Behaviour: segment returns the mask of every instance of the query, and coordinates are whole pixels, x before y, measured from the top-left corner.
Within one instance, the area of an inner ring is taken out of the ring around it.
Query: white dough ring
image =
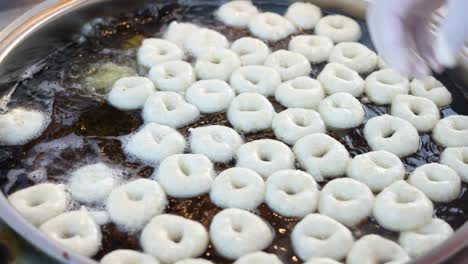
[[[351,18],[341,15],[329,15],[320,19],[317,23],[315,27],[315,31],[316,35],[326,36],[332,39],[334,43],[344,42],[355,41],[359,40],[361,36],[361,30],[359,24]]]
[[[156,179],[161,185],[169,196],[180,198],[188,198],[197,196],[209,192],[215,175],[212,162],[205,156],[200,154],[177,154],[167,158],[160,164],[159,169],[156,174]]]
[[[346,257],[347,254],[353,245],[354,241],[352,233],[344,226],[328,216],[317,214],[309,214],[295,226],[291,234],[292,245],[296,254],[304,261],[318,257],[325,257],[340,260]]]
[[[373,214],[378,223],[385,228],[394,231],[406,231],[420,227],[428,223],[432,219],[433,207],[432,203],[422,191],[402,180],[400,180],[387,187],[376,196]]]
[[[45,113],[33,110],[28,110],[21,108],[11,109],[7,114],[0,115],[0,145],[22,145],[40,136],[40,135],[50,123],[50,118]]]
[[[245,144],[238,148],[236,156],[237,160],[236,166],[248,168],[254,170],[263,177],[267,178],[272,174],[277,171],[285,169],[290,169],[294,168],[294,155],[289,147],[280,141],[269,139],[260,139]]]
[[[322,119],[319,114],[315,111],[310,109],[294,108],[290,108],[283,111],[278,114],[273,118],[272,127],[276,137],[280,140],[290,145],[294,145],[296,141],[305,136],[310,134],[317,133],[325,133],[326,131],[325,125]]]
[[[328,216],[347,226],[355,226],[363,221],[372,214],[372,210],[374,203],[374,197],[371,190],[364,184],[351,178],[342,178],[338,179],[335,179],[327,183],[320,192],[319,204],[318,208],[320,213]]]
[[[417,229],[400,233],[399,239],[398,241],[399,243],[411,257],[416,258],[425,254],[429,252],[444,241],[451,236],[454,232],[452,228],[448,223],[443,220],[435,218],[430,222],[428,224]]]
[[[302,76],[307,76],[311,73],[312,69],[310,64],[307,58],[302,54],[289,51],[285,50],[279,50],[270,54],[267,58],[264,65],[272,68],[276,70],[280,75],[283,81],[288,81],[297,77]]]
[[[201,113],[213,113],[225,111],[229,106],[231,102],[234,98],[235,94],[233,90],[225,81],[217,80],[200,80],[191,85],[187,90],[185,96],[188,102],[194,105],[199,109]]]
[[[421,97],[414,96],[410,95],[398,95],[393,98],[391,109],[391,115],[394,116],[399,117],[409,122],[420,132],[430,132],[439,120],[440,116],[439,110],[435,104],[431,100]]]
[[[410,262],[410,258],[404,250],[396,243],[390,240],[384,238],[378,235],[371,234],[361,237],[354,245],[347,256],[346,263],[349,264],[376,263],[383,263],[402,264]]]
[[[297,2],[290,5],[285,14],[285,18],[292,22],[297,28],[302,29],[308,30],[313,29],[316,24],[322,16],[322,13],[319,7],[309,3]]]
[[[314,177],[316,181],[320,182],[327,178],[332,178],[340,176],[344,174],[350,158],[349,154],[345,147],[339,142],[333,138],[323,133],[317,133],[303,137],[297,141],[293,148],[294,153],[299,163],[308,173]]]
[[[176,60],[182,60],[184,57],[184,53],[178,46],[171,42],[163,39],[151,38],[143,40],[141,47],[137,50],[137,59],[138,63],[148,68],[155,66],[164,62]]]
[[[301,54],[305,56],[310,62],[314,64],[318,64],[327,61],[332,50],[334,46],[332,40],[326,36],[308,35],[301,35],[297,36],[294,36],[289,43],[288,49],[293,52]]]
[[[439,107],[450,105],[452,102],[452,95],[450,92],[442,83],[432,76],[428,76],[421,79],[415,79],[411,82],[410,87],[410,93],[416,96],[424,97],[432,101]]]
[[[301,76],[286,82],[282,83],[277,89],[275,93],[275,99],[282,105],[288,108],[298,108],[315,109],[319,104],[325,96],[325,93],[321,83],[318,81],[308,76]]]
[[[210,198],[214,204],[222,208],[238,208],[248,210],[252,210],[258,207],[263,202],[265,194],[265,184],[263,178],[254,171],[246,168],[234,167],[221,172],[214,180],[210,194]]]
[[[435,202],[449,202],[455,200],[460,195],[461,189],[461,182],[459,177],[455,170],[446,165],[442,165],[437,163],[429,163],[415,169],[410,176],[408,180],[409,183],[419,189],[430,199]]]
[[[212,48],[203,53],[199,55],[197,61],[195,65],[195,70],[199,79],[216,79],[228,81],[233,71],[241,66],[241,62],[237,54],[229,49],[221,48]]]
[[[251,19],[249,23],[248,27],[251,33],[255,36],[266,41],[277,41],[283,39],[296,32],[295,26],[288,20],[282,16],[275,13],[268,12],[258,14]]]
[[[268,99],[261,95],[256,93],[242,93],[233,99],[227,111],[227,118],[234,128],[242,132],[247,133],[255,132],[266,129],[271,128],[272,121],[275,111],[272,105],[268,100]]]
[[[407,121],[400,118],[387,115],[383,115],[372,118],[368,120],[364,128],[364,135],[367,142],[372,150],[386,150],[400,157],[405,157],[413,154],[417,152],[419,147],[420,141],[419,135],[415,127]]]
[[[267,57],[270,53],[269,47],[262,41],[258,39],[250,37],[243,37],[233,42],[231,46],[231,50],[238,54],[239,57],[243,66],[252,65],[263,65]]]
[[[399,180],[403,180],[405,175],[405,169],[401,160],[396,155],[386,151],[373,151],[367,153],[355,156],[348,165],[347,170],[347,176],[357,180],[367,185],[373,192],[379,192],[394,182]]]
[[[185,138],[176,130],[170,127],[153,123],[148,123],[141,128],[135,133],[130,135],[128,139],[124,144],[124,151],[128,154],[140,160],[147,162],[159,162],[170,155],[182,153],[186,146]]]
[[[115,250],[107,254],[100,260],[100,264],[126,264],[130,263],[145,264],[159,264],[159,261],[152,256],[147,254],[142,253],[134,250],[122,249],[118,249],[120,250]]]
[[[303,264],[342,264],[342,263],[337,261],[330,258],[311,258],[306,262]]]
[[[208,52],[213,49],[227,49],[229,46],[229,42],[224,35],[216,31],[210,29],[204,28],[200,28],[189,33],[184,43],[185,49],[194,56],[198,57]]]
[[[226,25],[234,27],[244,28],[247,27],[250,21],[254,16],[258,14],[257,8],[249,1],[232,1],[224,4],[217,10],[216,15],[218,19]]]
[[[435,126],[432,132],[432,136],[435,141],[440,145],[444,147],[468,147],[468,116],[462,115],[455,115],[441,119]]]
[[[99,250],[101,246],[101,241],[102,237],[100,228],[94,221],[86,209],[84,207],[79,210],[67,212],[59,215],[49,220],[40,226],[40,230],[53,240],[75,252],[81,255],[88,257],[94,256]]]
[[[376,53],[365,46],[359,43],[355,42],[344,42],[336,45],[332,50],[329,57],[329,62],[333,62],[340,63],[352,69],[361,74],[370,72],[377,67],[378,59]]]
[[[357,72],[341,64],[337,63],[328,63],[325,67],[320,73],[316,79],[321,82],[327,94],[332,94],[341,92],[345,92],[350,94],[355,97],[359,97],[363,93],[364,89],[364,81]]]
[[[232,87],[237,93],[241,93],[248,92],[257,93],[261,94],[265,96],[269,96],[274,95],[276,89],[281,83],[281,78],[278,72],[273,69],[269,67],[258,65],[251,65],[242,67],[233,72],[230,78],[230,83]]]
[[[141,178],[127,183],[113,190],[108,197],[106,204],[106,208],[112,221],[119,226],[124,228],[129,232],[133,232],[138,231],[143,228],[146,223],[153,217],[163,212],[168,202],[164,191],[156,181]]]
[[[442,153],[440,159],[440,163],[447,165],[456,171],[463,182],[468,182],[468,147],[462,147],[458,148],[446,148]]]
[[[180,94],[173,92],[155,92],[147,100],[144,106],[142,113],[143,118],[146,123],[154,122],[176,128],[185,126],[196,120],[200,114],[199,110],[193,105],[186,102]]]
[[[137,109],[142,108],[147,98],[156,90],[151,80],[145,77],[134,76],[132,77],[125,77],[120,79],[114,83],[111,90],[107,96],[107,101],[113,106],[119,109],[124,110],[133,110]]]
[[[184,218],[180,216],[165,214],[154,217],[141,232],[140,242],[144,252],[153,256],[165,263],[171,263],[188,258],[198,257],[207,249],[209,240],[207,231],[203,225],[195,221]]]
[[[115,188],[118,183],[118,172],[102,163],[95,163],[97,164],[87,165],[82,167],[72,172],[69,182],[69,186],[72,197],[76,200],[85,203],[97,203],[105,200],[111,191]]]
[[[149,72],[148,76],[153,82],[158,90],[164,91],[183,92],[193,83],[194,83],[196,78],[195,73],[191,65],[184,61],[170,61],[158,65],[151,68]]]
[[[27,221],[36,226],[39,226],[48,220],[62,213],[67,209],[68,199],[64,185],[57,185],[49,183],[44,183],[36,185],[18,191],[8,196],[8,200],[11,204]]]
[[[368,97],[370,101],[378,105],[390,104],[395,97],[400,94],[408,94],[409,90],[409,82],[406,78],[396,71],[391,69],[385,69],[376,71],[371,74],[366,78],[365,83],[365,92]]]
[[[323,100],[320,104],[318,109],[327,127],[334,129],[347,129],[357,127],[364,121],[365,113],[363,108],[360,102],[356,98],[351,95],[347,93],[336,93],[329,96]]]
[[[250,253],[262,250],[268,246],[273,241],[274,233],[270,226],[262,219],[258,216],[247,211],[239,209],[231,208],[229,209],[225,209],[215,215],[210,225],[210,234],[211,242],[218,253],[223,256],[229,259],[236,259]]]
[[[259,251],[259,252],[250,253],[246,255],[243,256],[234,262],[233,264],[283,264],[283,262],[274,254],[267,253]]]
[[[165,33],[164,34],[163,38],[175,44],[180,48],[184,48],[184,44],[186,43],[188,37],[192,32],[197,31],[200,29],[199,27],[194,24],[190,23],[181,23],[176,21],[172,21],[169,25]]]
[[[205,155],[214,162],[228,163],[233,158],[238,148],[243,144],[243,140],[239,134],[233,129],[228,127],[217,125],[213,125],[209,126],[199,127],[190,130],[190,145],[192,153]]]
[[[311,175],[299,170],[282,170],[274,173],[268,177],[266,184],[266,189],[265,200],[267,205],[274,211],[285,217],[303,217],[310,213],[314,212],[317,208],[319,196],[319,192],[317,184]]]

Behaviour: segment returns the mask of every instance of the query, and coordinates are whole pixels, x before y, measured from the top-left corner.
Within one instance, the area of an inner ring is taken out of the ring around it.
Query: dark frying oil
[[[212,13],[216,7],[210,4],[189,6],[170,4],[161,6],[151,5],[134,12],[117,17],[97,20],[89,24],[93,30],[88,30],[79,42],[70,43],[67,47],[53,54],[43,62],[42,69],[32,78],[21,82],[10,106],[23,106],[41,109],[52,113],[52,122],[45,132],[37,139],[23,146],[0,147],[0,187],[6,195],[45,180],[57,182],[65,182],[69,171],[82,165],[100,160],[123,169],[127,179],[142,177],[150,177],[154,170],[153,167],[127,159],[122,151],[120,137],[136,130],[142,123],[139,111],[123,112],[105,104],[102,96],[88,90],[84,80],[96,63],[111,62],[132,67],[138,70],[135,61],[135,51],[142,37],[159,36],[169,22],[173,20],[195,22],[222,32],[231,41],[250,34],[247,30],[227,28],[213,18]],[[285,218],[271,211],[267,205],[263,204],[254,212],[269,222],[276,233],[275,240],[265,251],[277,254],[286,263],[295,263],[299,262],[292,249],[289,236],[293,227],[300,220]],[[170,199],[166,212],[183,216],[197,221],[208,227],[213,216],[221,210],[211,203],[208,194],[190,199]],[[112,223],[102,226],[103,246],[94,258],[98,260],[107,253],[116,249],[139,249],[138,234],[128,234],[119,230]],[[435,215],[445,220],[456,230],[468,219],[468,202],[467,185],[463,184],[462,193],[457,200],[444,204],[436,204]],[[432,141],[430,135],[424,134],[421,138],[421,145],[418,153],[403,159],[408,174],[422,164],[438,161],[442,149]],[[363,138],[363,126],[354,129],[329,133],[335,138],[345,145],[353,157],[371,150]],[[371,233],[376,233],[393,240],[397,239],[398,234],[382,228],[372,218],[351,229],[356,238]],[[192,125],[178,130],[187,137],[190,128],[211,124],[217,124],[230,126],[224,113],[204,115]],[[389,112],[388,108],[365,103],[366,119]],[[271,130],[245,135],[246,142],[264,138],[276,138]],[[210,244],[203,257],[210,259],[217,263],[231,263],[219,256]],[[259,5],[263,10],[284,12],[286,4],[273,4]],[[288,39],[268,44],[275,50],[287,48]],[[360,23],[364,33],[362,42],[371,47],[365,24]],[[235,165],[232,161],[230,164],[214,164],[218,172]],[[313,65],[312,78],[317,76],[324,65]],[[449,107],[442,110],[442,116],[456,114],[454,110]],[[441,75],[443,81],[450,89],[454,87],[453,81]],[[270,98],[277,112],[285,109],[273,99]],[[467,101],[455,95],[456,100],[462,100],[465,106]]]

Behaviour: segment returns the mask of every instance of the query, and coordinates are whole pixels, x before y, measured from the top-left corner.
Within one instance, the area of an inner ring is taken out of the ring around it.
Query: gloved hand
[[[372,39],[378,52],[389,66],[408,76],[418,77],[430,74],[430,69],[440,73],[446,67],[453,67],[460,52],[463,48],[464,43],[468,38],[468,0],[373,0],[367,16],[368,25]],[[444,5],[447,12],[445,18],[441,21],[440,29],[433,33],[433,16],[436,10]]]

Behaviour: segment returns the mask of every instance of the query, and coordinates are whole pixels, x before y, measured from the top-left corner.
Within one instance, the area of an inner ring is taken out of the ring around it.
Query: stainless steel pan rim
[[[59,18],[89,5],[109,1],[111,0],[47,0],[24,14],[0,32],[0,67],[4,66],[6,58],[23,42],[36,31]],[[69,263],[92,264],[97,262],[89,258],[80,255],[73,252],[61,245],[54,242],[41,232],[34,226],[25,220],[17,211],[12,208],[4,194],[0,194],[0,217],[13,229],[21,236],[47,254],[56,259],[63,262]],[[442,245],[432,251],[427,255],[414,261],[414,263],[438,263],[447,259],[461,250],[468,245],[467,232],[468,234],[468,224],[465,224],[448,240]],[[363,0],[311,0],[322,7],[338,9],[346,13],[358,17],[363,18],[369,1]]]

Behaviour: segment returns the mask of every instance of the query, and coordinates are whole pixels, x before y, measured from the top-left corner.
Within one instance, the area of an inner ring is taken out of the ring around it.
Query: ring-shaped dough
[[[190,198],[209,192],[213,181],[215,173],[212,162],[205,156],[200,154],[178,154],[169,157],[164,160],[161,163],[155,177],[169,196],[180,198]]]
[[[309,214],[294,227],[291,235],[292,245],[296,254],[304,261],[312,258],[321,257],[325,257],[340,260],[346,257],[347,254],[353,245],[354,241],[352,233],[344,226],[328,216],[317,214]]]
[[[164,191],[156,181],[141,178],[127,183],[113,190],[108,197],[106,204],[106,208],[112,221],[119,226],[123,227],[129,232],[136,232],[143,228],[146,223],[153,217],[163,212],[168,202]]]
[[[367,142],[372,150],[386,150],[400,157],[405,157],[415,153],[419,150],[420,140],[419,135],[415,127],[407,121],[400,118],[388,115],[383,115],[372,118],[368,120],[364,128],[364,135]]]
[[[185,96],[188,102],[194,105],[199,109],[201,113],[213,113],[225,111],[229,106],[231,102],[234,98],[235,94],[233,90],[225,81],[219,80],[200,80],[191,85],[187,90]]]
[[[443,220],[435,218],[430,222],[426,225],[411,231],[401,232],[398,241],[399,243],[411,257],[416,258],[423,255],[427,253],[443,242],[452,235],[454,231],[450,225]]]
[[[323,181],[327,178],[332,178],[340,176],[345,173],[350,157],[348,152],[342,144],[333,138],[326,134],[320,133],[316,133],[303,137],[297,141],[293,148],[294,153],[301,167],[314,177],[317,182]]]
[[[259,251],[259,252],[250,253],[241,257],[241,258],[237,259],[233,264],[283,264],[283,263],[275,254],[267,253]]]
[[[282,16],[275,13],[268,12],[258,14],[251,19],[249,23],[248,27],[251,33],[255,36],[266,41],[277,41],[283,39],[296,32],[295,26],[288,20]]]
[[[374,195],[367,185],[351,178],[339,178],[331,181],[326,184],[321,191],[320,194],[318,209],[320,213],[328,216],[347,226],[354,226],[360,223],[366,219],[372,214],[372,210],[374,203]]]
[[[262,41],[258,39],[250,37],[243,37],[233,42],[231,46],[231,50],[238,54],[239,57],[243,66],[252,65],[263,65],[267,57],[270,53],[269,47]]]
[[[279,50],[270,54],[267,58],[264,64],[265,66],[270,67],[276,70],[280,74],[282,81],[287,81],[291,80],[300,76],[307,76],[311,73],[312,69],[310,64],[308,60],[304,55],[286,50]]]
[[[233,208],[225,209],[215,215],[210,225],[210,234],[211,242],[219,254],[229,259],[237,259],[247,254],[265,249],[272,242],[274,235],[272,228],[262,219],[258,216],[254,214],[244,210]]]
[[[278,72],[272,68],[264,66],[258,65],[252,65],[239,68],[233,72],[230,78],[230,83],[233,89],[238,93],[243,93],[248,92],[257,93],[261,94],[265,96],[269,96],[274,95],[277,88],[281,83],[281,78]]]
[[[198,257],[207,249],[209,241],[208,232],[202,224],[179,216],[167,214],[163,214],[155,217],[145,226],[141,233],[140,242],[144,252],[151,255],[165,263],[171,263],[188,258]]]
[[[244,28],[247,27],[250,21],[254,16],[258,14],[257,8],[249,1],[242,1],[236,0],[238,1],[234,1],[228,2],[224,4],[217,10],[216,15],[218,19],[226,25],[234,27]]]
[[[176,21],[172,21],[169,25],[166,31],[163,36],[163,38],[175,44],[180,48],[184,48],[184,45],[187,41],[188,36],[192,33],[192,32],[197,31],[201,28],[196,25],[191,23],[181,23]]]
[[[398,95],[393,98],[391,109],[391,115],[394,116],[399,117],[411,123],[418,131],[422,133],[426,132],[430,132],[439,120],[440,116],[439,110],[435,104],[431,100],[421,97],[414,96],[410,95]]]
[[[373,214],[378,223],[385,228],[394,231],[406,231],[421,227],[431,221],[433,212],[433,204],[422,191],[402,180],[400,180],[388,186],[376,196]]]
[[[342,263],[337,261],[330,258],[312,258],[303,264],[342,264]]]
[[[36,226],[39,226],[48,220],[63,213],[67,209],[68,201],[68,197],[65,191],[65,185],[57,185],[49,183],[42,183],[15,192],[7,197],[10,203],[27,221]]]
[[[294,108],[290,108],[283,111],[278,114],[273,118],[272,127],[276,137],[280,140],[290,145],[294,145],[299,139],[307,135],[315,133],[325,133],[326,131],[325,124],[319,114],[315,111],[310,109]]]
[[[343,42],[336,45],[332,50],[329,57],[328,61],[342,64],[355,71],[361,74],[370,72],[376,68],[378,62],[378,58],[375,52],[371,50],[362,44],[355,42]]]
[[[341,15],[328,15],[321,18],[317,23],[315,27],[315,34],[329,37],[335,43],[343,42],[358,41],[361,36],[361,30],[359,24],[354,20],[348,17]]]
[[[225,49],[229,48],[229,42],[225,36],[218,32],[210,29],[204,28],[200,28],[189,33],[184,43],[185,50],[197,58],[203,54],[208,53],[212,49]]]
[[[153,82],[157,89],[163,91],[184,92],[189,86],[195,82],[196,78],[195,72],[190,64],[184,61],[170,61],[158,65],[151,68],[148,74],[148,76]]]
[[[261,95],[256,93],[242,93],[233,99],[227,111],[227,118],[235,129],[245,133],[251,133],[266,129],[271,128],[272,121],[275,111],[272,105],[268,100],[268,99]]]
[[[237,132],[231,128],[218,125],[213,125],[209,126],[199,127],[190,130],[190,145],[192,153],[205,155],[214,162],[228,163],[233,158],[238,148],[243,144],[243,140]]]
[[[126,264],[130,263],[145,264],[159,264],[159,261],[152,256],[147,254],[142,253],[138,251],[125,249],[119,249],[111,252],[107,254],[100,260],[100,264]]]
[[[316,109],[319,104],[325,96],[325,93],[321,83],[318,81],[308,76],[302,76],[283,83],[276,89],[275,95],[275,99],[282,105],[288,108],[297,108]]]
[[[111,90],[107,96],[107,101],[113,106],[119,109],[124,110],[133,110],[137,109],[142,108],[145,102],[150,95],[155,92],[155,88],[151,80],[145,77],[133,76],[131,77],[125,77],[118,80],[114,83]]]
[[[82,167],[72,172],[69,182],[70,193],[73,199],[85,203],[97,203],[105,200],[111,191],[115,188],[118,183],[118,175],[117,171],[109,167],[103,163],[95,163],[97,164],[87,165]]]
[[[387,151],[374,151],[355,156],[348,165],[346,175],[367,185],[373,192],[379,192],[394,182],[404,179],[405,173],[405,169],[402,162],[399,157],[394,154]]]
[[[241,62],[237,54],[229,49],[221,48],[212,48],[204,52],[199,55],[197,61],[195,65],[195,70],[199,79],[207,80],[210,79],[217,79],[221,80],[228,81],[231,75],[235,70],[241,66]]]
[[[297,36],[294,36],[289,43],[288,48],[290,51],[304,55],[310,62],[314,64],[318,64],[327,61],[332,50],[334,46],[333,41],[329,38],[325,36],[309,35],[301,35]]]
[[[317,78],[318,81],[320,81],[327,94],[332,94],[341,92],[345,92],[350,94],[355,97],[359,97],[363,93],[364,89],[364,81],[357,72],[341,64],[337,63],[328,63],[320,73]]]
[[[442,118],[435,126],[432,132],[432,138],[440,145],[444,147],[464,147],[468,146],[468,116],[462,115],[456,115]]]
[[[15,145],[22,145],[40,136],[49,124],[51,119],[46,114],[42,112],[20,108],[16,108],[9,111],[8,113],[0,115],[0,145],[4,146]]]
[[[415,169],[410,176],[408,180],[409,183],[419,189],[430,199],[435,202],[450,202],[457,198],[461,192],[461,182],[459,177],[455,170],[446,165],[435,163],[430,163],[421,166]]]
[[[446,148],[442,153],[440,159],[440,163],[447,165],[456,171],[463,182],[468,182],[468,147],[462,147],[458,148]]]
[[[185,101],[183,97],[179,94],[174,92],[156,92],[149,97],[145,103],[142,113],[143,118],[146,123],[154,122],[176,128],[185,126],[196,120],[200,114],[199,110],[193,105]]]
[[[237,161],[235,166],[248,168],[254,170],[264,178],[268,178],[272,174],[277,171],[285,169],[293,169],[295,160],[294,155],[290,148],[280,141],[269,139],[260,139],[245,144],[238,148],[236,156]]]
[[[310,3],[301,2],[297,2],[290,5],[287,10],[285,14],[285,18],[292,22],[297,28],[302,29],[309,30],[313,29],[316,24],[322,16],[322,13],[320,8]]]
[[[321,116],[323,120],[328,127],[332,129],[347,129],[357,127],[364,121],[365,113],[363,108],[360,102],[356,98],[351,95],[347,93],[335,93],[325,98],[320,104],[318,109]]]
[[[189,258],[179,261],[175,262],[175,264],[214,264],[214,263],[208,260],[201,258]]]
[[[391,104],[394,97],[400,94],[408,94],[409,90],[409,82],[406,78],[396,71],[392,69],[383,69],[372,73],[366,78],[365,83],[365,92],[370,101],[378,105]]]
[[[88,257],[94,256],[99,250],[101,246],[101,241],[102,237],[100,228],[94,221],[86,209],[83,208],[79,210],[67,212],[50,219],[40,226],[40,230],[53,240],[75,252],[81,255]]]
[[[287,217],[303,217],[310,213],[313,213],[317,208],[319,196],[319,192],[317,184],[312,176],[300,170],[282,170],[274,173],[268,177],[266,184],[265,202],[272,210],[281,215]]]
[[[452,102],[452,95],[450,92],[442,83],[432,76],[428,76],[420,79],[413,79],[410,85],[410,93],[416,96],[424,97],[432,101],[439,107],[450,105]]]
[[[252,210],[258,207],[263,202],[265,194],[265,183],[262,177],[252,170],[246,168],[234,167],[221,172],[214,180],[210,194],[210,198],[213,203],[219,207],[224,208],[238,208],[248,210]]]
[[[184,53],[178,46],[171,42],[163,39],[151,38],[143,40],[141,47],[137,50],[137,62],[142,65],[148,68],[155,66],[164,62],[178,60],[182,60],[184,57]]]
[[[357,241],[354,244],[348,255],[346,260],[346,264],[378,263],[382,263],[402,264],[410,262],[410,258],[404,250],[396,243],[390,240],[384,238],[378,235],[371,234],[362,237]]]
[[[186,146],[185,138],[176,130],[170,127],[153,123],[148,123],[141,128],[135,133],[130,135],[128,139],[124,144],[124,152],[135,158],[148,162],[154,162],[156,163],[161,161],[165,158],[172,155],[182,153]]]

